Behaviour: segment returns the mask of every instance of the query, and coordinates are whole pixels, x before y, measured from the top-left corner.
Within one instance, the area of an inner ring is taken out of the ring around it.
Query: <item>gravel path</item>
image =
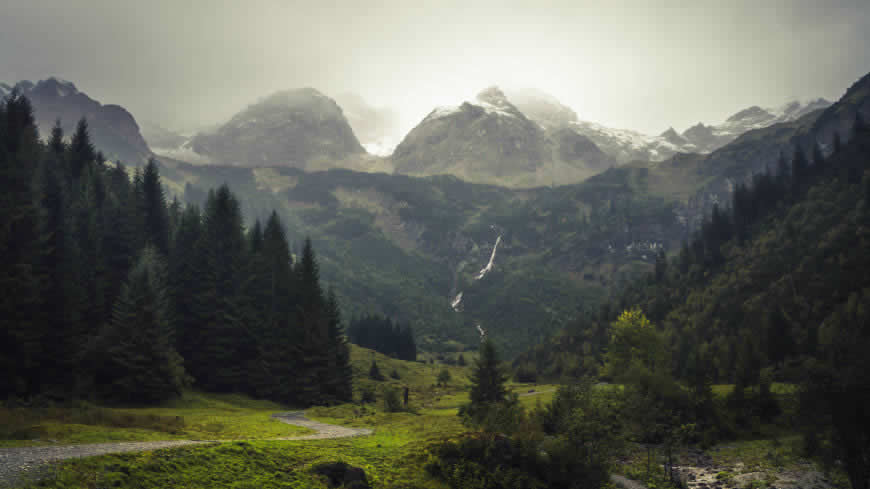
[[[147,451],[191,445],[226,442],[240,440],[217,440],[209,441],[178,440],[174,441],[128,442],[29,447],[0,448],[0,487],[14,486],[20,482],[36,478],[43,474],[48,464],[62,460],[116,453]],[[308,440],[342,438],[369,435],[373,430],[362,428],[350,428],[322,423],[307,419],[302,412],[273,413],[272,417],[282,422],[315,430],[314,434],[290,437],[274,438],[274,440]]]
[[[317,422],[310,420],[304,416],[303,412],[299,411],[297,412],[277,413],[272,415],[272,417],[282,422],[311,429],[318,432],[314,434],[291,437],[279,438],[281,440],[304,440],[327,439],[352,437],[369,435],[373,433],[372,429],[362,428],[351,428]]]

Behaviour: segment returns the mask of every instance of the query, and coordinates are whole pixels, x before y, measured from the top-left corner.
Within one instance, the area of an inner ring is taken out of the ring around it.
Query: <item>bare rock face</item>
[[[311,87],[278,92],[250,106],[233,117],[214,132],[197,134],[192,141],[192,150],[216,163],[248,167],[284,166],[303,169],[319,161],[337,161],[356,155],[364,155],[365,151],[356,137],[341,109],[333,100]]]
[[[78,90],[72,82],[52,77],[38,82],[22,81],[12,87],[0,83],[0,98],[9,94],[14,88],[30,100],[34,108],[36,121],[39,127],[41,137],[48,138],[55,121],[60,120],[64,133],[68,136],[72,134],[78,121],[83,117],[87,120],[94,145],[110,159],[119,159],[129,164],[138,164],[143,162],[151,155],[151,151],[141,134],[139,126],[133,116],[125,109],[118,105],[104,105]]]

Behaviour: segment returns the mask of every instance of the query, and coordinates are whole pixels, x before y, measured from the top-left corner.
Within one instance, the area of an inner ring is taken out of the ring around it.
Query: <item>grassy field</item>
[[[271,413],[290,408],[241,396],[222,396],[189,392],[181,399],[158,407],[133,409],[105,408],[87,408],[119,416],[132,416],[142,423],[149,419],[164,427],[106,427],[107,419],[91,425],[70,423],[72,417],[55,421],[44,419],[35,424],[46,435],[58,436],[59,443],[117,440],[149,440],[182,438],[223,439],[246,438],[242,441],[129,454],[111,455],[68,461],[53,468],[39,487],[64,488],[93,487],[144,488],[171,487],[202,488],[210,487],[257,488],[285,487],[318,489],[327,487],[326,481],[311,472],[311,467],[321,462],[341,461],[364,469],[373,487],[413,487],[423,489],[445,488],[442,483],[429,477],[423,468],[429,457],[427,447],[459,435],[465,430],[456,414],[458,407],[468,400],[471,367],[446,366],[396,360],[352,345],[352,364],[357,398],[361,389],[374,389],[377,399],[375,403],[310,408],[305,412],[311,419],[345,426],[374,428],[374,435],[349,439],[296,441],[271,441],[262,439],[303,431],[268,419]],[[510,384],[510,388],[519,394],[522,403],[528,407],[551,400],[557,385]],[[407,387],[410,391],[411,412],[385,413],[380,399],[385,388]],[[367,376],[374,359],[386,380],[376,382]],[[444,385],[438,385],[437,375],[446,367],[452,379]],[[184,418],[183,427],[170,426],[177,415]],[[5,440],[6,446],[34,442]],[[394,370],[399,379],[391,378]]]
[[[794,394],[798,392],[799,387],[795,384],[793,384],[774,382],[771,386],[771,392],[774,394],[781,395]],[[734,384],[717,384],[712,386],[713,393],[718,396],[724,397],[731,393],[734,388]]]
[[[425,446],[459,434],[463,429],[456,417],[421,415],[406,413],[388,414],[371,410],[360,417],[349,407],[322,408],[320,418],[354,425],[375,427],[375,433],[370,436],[343,440],[287,441],[245,441],[132,454],[103,456],[66,462],[57,468],[38,486],[51,488],[110,487],[138,489],[174,487],[197,488],[229,487],[234,488],[293,488],[320,489],[328,487],[325,480],[311,472],[311,467],[321,462],[341,461],[364,469],[373,487],[413,487],[421,489],[439,489],[447,487],[428,477],[423,468],[429,456]]]
[[[20,446],[127,441],[150,441],[183,439],[208,440],[261,439],[306,434],[311,430],[285,424],[271,418],[271,413],[290,410],[289,407],[266,401],[255,400],[239,395],[206,394],[192,391],[186,393],[180,398],[155,407],[139,408],[104,407],[83,403],[72,406],[45,408],[0,408],[0,446]]]

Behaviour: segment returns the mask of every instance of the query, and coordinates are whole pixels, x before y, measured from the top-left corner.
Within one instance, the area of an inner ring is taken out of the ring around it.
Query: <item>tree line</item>
[[[239,202],[226,185],[209,192],[204,208],[167,201],[155,160],[131,173],[120,163],[106,165],[104,156],[94,148],[84,118],[67,141],[58,122],[47,142],[40,141],[30,101],[15,93],[0,103],[0,281],[0,397],[25,399],[39,397],[58,399],[90,397],[122,402],[154,402],[174,396],[190,385],[215,392],[243,392],[284,403],[325,404],[351,400],[351,370],[339,308],[333,292],[322,290],[315,253],[309,239],[295,260],[276,212],[264,222],[244,227]]]
[[[348,337],[351,342],[360,346],[374,350],[397,359],[412,361],[416,360],[417,350],[413,332],[410,325],[403,325],[388,318],[376,315],[369,315],[351,320],[348,329]]]

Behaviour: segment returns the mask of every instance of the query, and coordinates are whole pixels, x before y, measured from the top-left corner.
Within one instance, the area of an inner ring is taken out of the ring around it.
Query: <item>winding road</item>
[[[29,474],[35,474],[49,463],[68,459],[118,453],[146,451],[190,445],[241,441],[239,440],[177,440],[173,441],[122,442],[70,445],[26,447],[0,448],[0,488],[15,485]],[[315,430],[314,434],[269,439],[273,440],[309,440],[343,438],[370,435],[372,430],[364,428],[350,428],[313,421],[305,417],[303,411],[274,413],[273,418],[281,422]]]

